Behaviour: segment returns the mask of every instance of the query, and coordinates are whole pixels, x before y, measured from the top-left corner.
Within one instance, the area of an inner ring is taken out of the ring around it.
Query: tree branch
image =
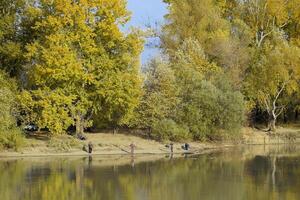
[[[282,106],[277,114],[276,112],[275,114],[276,118],[283,112],[284,108],[284,106]]]

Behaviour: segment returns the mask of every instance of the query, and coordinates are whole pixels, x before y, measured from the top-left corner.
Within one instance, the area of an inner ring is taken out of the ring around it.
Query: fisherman
[[[134,151],[136,146],[134,145],[136,144],[132,143],[129,145],[131,150],[131,155],[134,155]]]
[[[186,144],[182,145],[182,149],[187,151],[188,150],[190,149],[190,145],[188,143],[184,143]]]
[[[170,143],[170,149],[172,155],[173,153],[173,143]]]
[[[93,146],[92,142],[89,142],[88,145],[88,153],[90,153],[91,154],[93,150]]]
[[[185,143],[185,150],[189,150],[190,146],[188,143]]]

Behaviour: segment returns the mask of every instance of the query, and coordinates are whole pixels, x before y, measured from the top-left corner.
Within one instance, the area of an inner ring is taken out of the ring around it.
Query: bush
[[[1,131],[0,135],[0,148],[3,149],[13,149],[17,151],[24,143],[24,137],[20,130],[16,128],[17,129],[9,130],[9,132],[2,133]]]
[[[162,141],[166,140],[179,141],[185,139],[187,139],[189,135],[188,132],[189,132],[187,127],[185,126],[181,126],[177,124],[173,120],[167,119],[163,119],[165,120],[158,121],[154,123],[152,131],[152,136],[156,139]]]
[[[244,119],[244,102],[242,94],[239,92],[234,90],[228,79],[224,75],[216,78],[213,81],[201,80],[201,77],[193,78],[198,81],[192,81],[187,84],[188,81],[186,81],[181,93],[182,97],[181,103],[178,107],[176,118],[177,123],[188,125],[191,136],[196,140],[201,140],[214,139],[219,131],[225,131],[226,133],[237,132],[243,123]],[[188,87],[184,86],[188,84]],[[188,90],[185,88],[191,88]]]
[[[8,75],[4,72],[0,70],[0,126],[0,148],[5,149],[13,149],[17,150],[21,145],[23,142],[23,136],[21,132],[16,126],[16,120],[15,116],[16,110],[15,111],[16,105],[16,100],[17,88],[16,84],[14,80],[8,77]]]

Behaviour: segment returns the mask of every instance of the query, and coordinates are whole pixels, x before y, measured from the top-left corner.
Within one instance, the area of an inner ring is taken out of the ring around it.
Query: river
[[[192,155],[138,156],[134,158],[127,156],[115,156],[105,157],[101,156],[83,157],[51,157],[29,158],[0,158],[0,200],[6,200],[68,200],[75,200],[79,199],[92,200],[188,200],[206,199],[211,200],[246,200],[250,199],[259,200],[273,199],[284,200],[300,200],[300,145],[276,145],[274,146],[253,146],[230,148],[201,155]]]

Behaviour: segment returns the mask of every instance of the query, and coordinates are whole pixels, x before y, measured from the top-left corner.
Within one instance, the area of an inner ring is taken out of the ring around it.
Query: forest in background
[[[82,135],[87,128],[117,128],[122,127],[145,130],[153,139],[178,141],[183,139],[206,140],[215,140],[225,137],[235,137],[242,126],[253,126],[260,123],[265,123],[269,131],[275,131],[278,119],[284,122],[298,121],[300,74],[300,0],[204,0],[164,0],[168,5],[169,12],[165,17],[165,23],[157,30],[152,30],[150,34],[160,38],[162,55],[150,60],[146,67],[140,68],[140,57],[145,39],[150,33],[133,28],[127,32],[122,32],[121,28],[130,20],[130,12],[126,9],[126,0],[0,0],[0,85],[0,143],[3,148],[13,148],[21,142],[23,126],[34,125],[40,130],[45,130],[52,135],[72,133],[76,136]]]

